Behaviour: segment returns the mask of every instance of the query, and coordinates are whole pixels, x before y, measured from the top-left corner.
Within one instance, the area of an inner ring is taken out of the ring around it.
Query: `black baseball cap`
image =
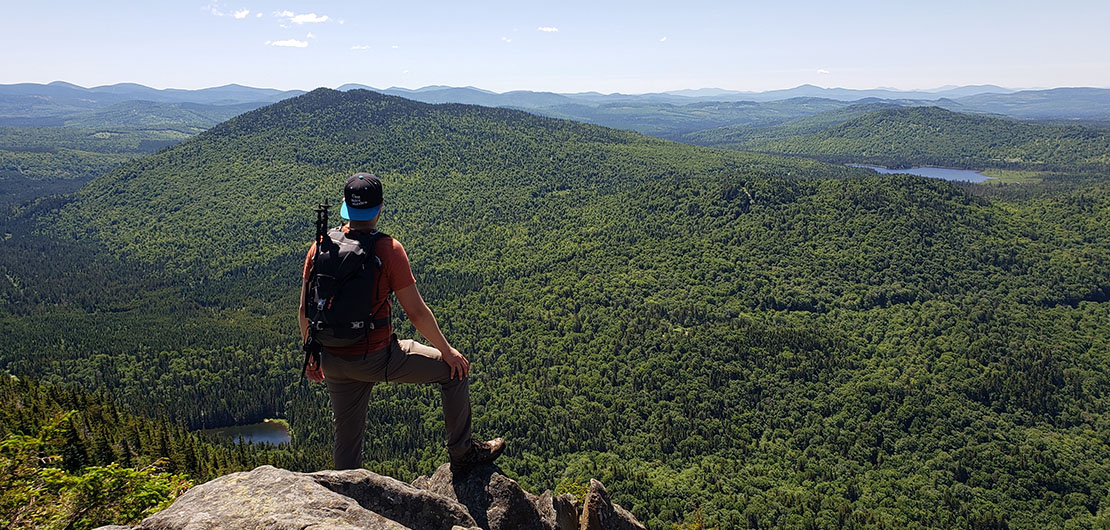
[[[339,214],[346,219],[356,221],[369,221],[377,217],[383,201],[382,185],[378,177],[370,173],[356,173],[347,179],[344,189],[344,200]]]

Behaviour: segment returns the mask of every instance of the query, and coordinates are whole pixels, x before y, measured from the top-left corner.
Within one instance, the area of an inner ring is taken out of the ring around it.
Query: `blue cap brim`
[[[381,208],[381,204],[371,208],[365,209],[352,208],[348,209],[347,203],[345,201],[341,207],[340,214],[343,218],[354,221],[369,221],[376,218]]]

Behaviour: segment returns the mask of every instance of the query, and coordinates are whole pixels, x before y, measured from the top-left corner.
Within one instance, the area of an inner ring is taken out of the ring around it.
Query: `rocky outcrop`
[[[612,503],[608,493],[599,481],[591,479],[579,522],[579,530],[643,530],[644,528],[631,514],[616,504]]]
[[[479,527],[491,529],[552,530],[554,524],[543,520],[536,506],[536,496],[526,492],[514,481],[498,472],[498,468],[491,466],[482,466],[465,473],[458,474],[452,473],[449,464],[443,464],[429,480],[428,491],[463,504],[474,518]]]
[[[475,520],[462,505],[449,499],[385,476],[381,476],[364,469],[341,471],[324,471],[311,474],[311,478],[331,491],[352,499],[364,508],[413,529],[450,529],[455,526],[470,527],[477,526]]]
[[[549,491],[545,491],[539,498],[536,503],[537,508],[545,519],[553,518],[555,522],[554,526],[556,530],[579,530],[579,523],[577,501],[573,495],[567,494],[563,494],[556,497]]]
[[[325,527],[337,529],[355,529],[359,528],[399,530],[406,526],[362,507],[356,500],[333,491],[318,483],[310,476],[262,465],[253,471],[230,474],[192,488],[180,497],[168,508],[144,520],[135,530],[234,529],[263,528],[299,530],[309,527]]]
[[[480,466],[462,473],[454,473],[446,463],[430,477],[420,477],[411,485],[361,469],[356,470],[298,473],[267,466],[247,472],[230,474],[192,488],[164,510],[146,519],[129,530],[282,529],[327,528],[332,529],[528,530],[643,529],[630,513],[613,504],[600,482],[591,481],[586,503],[581,504],[571,495],[554,496],[549,490],[538,496],[525,491],[495,466]],[[97,530],[124,530],[128,527],[112,526]]]

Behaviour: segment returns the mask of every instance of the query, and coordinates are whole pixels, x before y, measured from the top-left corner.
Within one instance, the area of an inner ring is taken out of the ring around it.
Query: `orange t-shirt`
[[[382,264],[377,286],[379,300],[384,300],[383,307],[374,315],[373,319],[389,318],[391,314],[391,305],[389,299],[391,293],[415,284],[415,279],[406,253],[401,243],[388,236],[379,238],[376,242],[374,252]],[[342,355],[358,355],[383,349],[389,345],[392,333],[392,324],[388,326],[370,330],[366,338],[350,346],[331,348],[324,348],[330,353]],[[302,278],[306,281],[310,279],[315,253],[315,242],[306,255]],[[343,225],[344,234],[349,232],[349,225]]]

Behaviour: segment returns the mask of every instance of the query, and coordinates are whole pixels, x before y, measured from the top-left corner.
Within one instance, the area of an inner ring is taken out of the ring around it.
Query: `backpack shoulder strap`
[[[383,265],[382,261],[378,255],[376,250],[377,244],[382,238],[388,238],[389,236],[382,232],[378,231],[368,233],[354,232],[352,239],[357,240],[367,255],[367,262],[372,263],[377,267],[374,272],[375,278],[375,283],[380,282]],[[371,329],[389,325],[391,317],[387,316],[386,317],[372,320]],[[388,296],[381,299],[376,307],[370,313],[372,319],[388,302]],[[352,234],[348,232],[347,236],[350,237]]]

